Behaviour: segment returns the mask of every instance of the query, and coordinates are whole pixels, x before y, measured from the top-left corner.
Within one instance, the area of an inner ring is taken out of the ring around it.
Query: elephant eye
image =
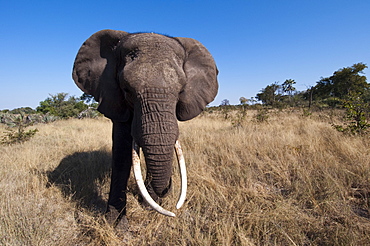
[[[128,56],[131,60],[132,61],[134,60],[138,57],[139,51],[137,48],[132,50],[127,54],[127,58]]]

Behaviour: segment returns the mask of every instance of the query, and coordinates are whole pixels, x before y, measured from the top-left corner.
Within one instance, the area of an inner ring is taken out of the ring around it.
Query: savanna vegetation
[[[35,109],[27,108],[4,110],[0,113],[0,137],[3,144],[0,149],[0,245],[355,245],[370,245],[370,186],[369,89],[365,76],[360,74],[367,66],[361,63],[336,71],[331,77],[323,78],[305,92],[296,92],[293,79],[288,79],[282,84],[274,83],[261,90],[253,99],[240,98],[240,105],[230,105],[226,98],[219,107],[210,107],[197,118],[187,122],[180,122],[180,137],[188,167],[188,192],[186,204],[177,212],[175,208],[180,180],[174,164],[174,189],[163,205],[176,213],[177,218],[170,218],[145,209],[138,203],[138,191],[132,175],[129,182],[128,199],[128,215],[129,225],[126,232],[116,232],[102,219],[109,189],[111,154],[111,122],[97,113],[96,104],[90,96],[70,97],[64,93],[50,96]]]
[[[143,209],[137,201],[137,188],[132,178],[129,183],[128,204],[129,227],[126,233],[118,234],[103,221],[102,217],[106,202],[109,182],[111,135],[111,122],[103,118],[59,121],[38,125],[39,132],[28,141],[20,144],[1,146],[0,173],[0,245],[367,245],[370,241],[370,179],[370,142],[367,135],[342,134],[331,125],[343,124],[343,112],[338,110],[319,111],[308,114],[301,110],[269,110],[262,119],[258,110],[247,110],[241,119],[241,111],[230,111],[227,120],[221,111],[206,112],[196,119],[180,124],[181,139],[187,163],[189,176],[189,190],[185,206],[177,212],[177,218],[171,218]],[[179,178],[175,169],[174,191],[165,201],[164,207],[173,209],[178,195]]]
[[[49,123],[58,120],[73,118],[94,118],[102,116],[97,110],[98,105],[94,100],[92,96],[85,94],[78,98],[74,96],[70,96],[66,93],[58,93],[54,95],[50,95],[46,100],[40,102],[40,104],[35,110],[29,107],[18,108],[11,110],[5,109],[0,111],[0,122],[6,126],[4,133],[0,140],[0,144],[11,144],[20,143],[28,140],[36,134],[38,130],[37,128],[25,130],[29,127],[41,123]]]

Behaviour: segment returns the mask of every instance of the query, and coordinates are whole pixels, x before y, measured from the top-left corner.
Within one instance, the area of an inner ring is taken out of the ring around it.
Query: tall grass
[[[370,181],[370,142],[368,137],[357,137],[344,135],[331,127],[330,116],[314,114],[304,118],[300,112],[276,112],[270,114],[267,121],[259,122],[255,120],[255,112],[249,111],[237,125],[215,114],[206,114],[188,122],[180,123],[181,140],[188,168],[188,189],[187,202],[179,211],[175,211],[175,204],[178,196],[179,178],[175,169],[174,191],[164,202],[163,206],[176,212],[177,218],[171,218],[143,209],[137,201],[136,187],[132,178],[129,182],[128,211],[129,228],[124,234],[118,234],[101,220],[108,194],[111,139],[111,123],[107,120],[68,120],[38,126],[39,131],[33,139],[23,144],[0,147],[0,245],[7,245],[320,245],[368,245],[370,241],[370,215],[369,211]]]

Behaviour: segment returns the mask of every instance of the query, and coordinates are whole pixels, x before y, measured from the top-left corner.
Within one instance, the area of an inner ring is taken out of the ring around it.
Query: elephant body
[[[103,30],[92,35],[81,47],[76,57],[73,70],[73,79],[81,90],[93,96],[99,103],[98,110],[113,121],[112,174],[107,213],[115,212],[120,215],[115,219],[117,224],[120,218],[126,214],[126,189],[132,163],[132,141],[142,148],[147,166],[146,186],[151,197],[156,201],[165,196],[171,187],[171,175],[174,144],[179,137],[178,120],[183,121],[191,119],[198,115],[216,96],[218,88],[217,77],[218,71],[211,55],[203,45],[194,39],[186,38],[175,38],[153,33],[129,33],[121,31]]]

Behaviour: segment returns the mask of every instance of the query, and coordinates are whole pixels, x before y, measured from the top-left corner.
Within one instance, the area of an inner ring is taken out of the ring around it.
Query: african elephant
[[[185,121],[193,118],[202,112],[208,103],[212,101],[216,95],[218,90],[217,76],[218,72],[213,57],[201,43],[193,39],[185,38],[171,37],[154,33],[128,33],[123,31],[103,30],[94,34],[83,43],[75,59],[73,70],[73,78],[78,87],[84,92],[94,96],[95,100],[99,102],[98,110],[113,121],[112,173],[110,190],[107,209],[107,214],[115,213],[114,224],[117,225],[122,217],[126,215],[126,189],[132,163],[136,159],[138,147],[142,148],[147,168],[147,172],[144,189],[141,193],[146,201],[157,210],[162,208],[156,203],[167,194],[171,187],[172,163],[174,145],[178,146],[178,141],[179,132],[177,120]],[[175,216],[170,211],[160,210],[164,214]],[[150,195],[148,199],[145,193]]]

